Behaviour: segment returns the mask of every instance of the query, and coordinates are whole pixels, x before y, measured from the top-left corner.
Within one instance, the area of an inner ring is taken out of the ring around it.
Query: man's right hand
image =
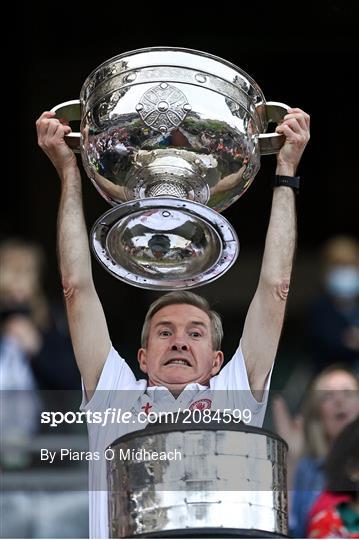
[[[55,113],[46,111],[38,119],[36,123],[38,138],[38,144],[52,162],[61,178],[66,171],[77,167],[77,161],[74,153],[67,144],[64,138],[72,131],[70,126],[63,123],[55,117]]]
[[[89,399],[96,387],[105,361],[111,347],[105,316],[93,282],[87,230],[83,213],[81,179],[80,173],[75,155],[65,141],[65,136],[71,132],[71,128],[56,118],[54,112],[44,112],[36,122],[39,145],[49,158],[55,167],[62,181],[58,223],[58,249],[63,289],[65,294],[66,306],[72,342],[76,358]]]

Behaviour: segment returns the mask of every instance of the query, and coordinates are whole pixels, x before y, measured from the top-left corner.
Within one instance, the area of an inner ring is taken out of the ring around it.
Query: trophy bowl
[[[172,47],[154,47],[127,52],[109,59],[93,71],[83,85],[79,99],[63,103],[54,108],[58,118],[69,121],[80,120],[80,133],[71,133],[65,140],[74,150],[81,153],[84,169],[100,194],[113,207],[96,221],[91,232],[92,249],[99,262],[115,277],[134,286],[157,290],[186,289],[203,285],[218,278],[232,266],[238,256],[239,242],[234,228],[220,213],[242,196],[251,184],[260,166],[260,155],[279,152],[285,137],[276,133],[266,133],[269,122],[279,122],[288,111],[288,106],[275,102],[267,102],[257,83],[241,69],[227,61],[204,52]]]

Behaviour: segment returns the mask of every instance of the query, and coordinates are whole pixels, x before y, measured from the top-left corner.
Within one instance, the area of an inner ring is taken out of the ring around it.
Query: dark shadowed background
[[[87,75],[102,62],[120,53],[138,48],[159,45],[181,46],[206,51],[231,61],[249,73],[261,87],[267,99],[303,108],[312,117],[312,137],[298,171],[302,178],[302,186],[298,201],[299,229],[298,248],[286,323],[275,373],[275,384],[281,386],[292,366],[299,362],[310,362],[306,341],[306,311],[320,284],[318,251],[323,242],[334,234],[356,235],[358,231],[358,199],[357,145],[358,104],[356,74],[358,63],[357,26],[353,3],[336,1],[316,3],[306,8],[295,3],[267,2],[252,8],[239,1],[231,3],[172,3],[130,4],[83,4],[79,9],[69,5],[49,3],[42,8],[31,5],[21,8],[4,22],[8,29],[8,41],[3,51],[6,66],[3,87],[3,111],[7,119],[4,128],[9,146],[3,161],[9,166],[2,178],[3,186],[2,237],[18,236],[37,241],[44,247],[48,258],[46,284],[51,297],[60,297],[61,289],[56,258],[56,218],[59,194],[59,182],[55,171],[36,143],[35,120],[41,113],[64,101],[78,98]],[[223,315],[225,332],[224,350],[228,360],[239,338],[245,314],[257,282],[271,200],[270,180],[275,168],[275,157],[262,158],[261,169],[248,192],[224,214],[236,228],[241,244],[241,251],[237,264],[221,279],[197,291],[212,300],[215,308]],[[110,276],[94,260],[93,267],[96,286],[104,305],[113,341],[124,356],[135,361],[142,321],[148,305],[158,294],[128,286]],[[83,173],[86,217],[89,228],[108,207]]]

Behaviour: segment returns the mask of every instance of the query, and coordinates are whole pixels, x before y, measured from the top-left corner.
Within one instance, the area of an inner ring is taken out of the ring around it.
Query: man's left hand
[[[304,150],[310,138],[310,116],[299,108],[292,108],[277,127],[276,132],[285,135],[286,139],[284,144],[277,156],[277,164],[276,175],[295,176],[298,165]]]

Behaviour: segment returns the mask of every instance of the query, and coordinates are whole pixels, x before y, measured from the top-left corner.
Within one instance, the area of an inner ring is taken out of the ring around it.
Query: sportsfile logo
[[[41,423],[55,428],[64,423],[69,424],[81,424],[83,423],[96,424],[103,427],[109,424],[134,424],[138,423],[142,424],[167,423],[204,423],[215,422],[227,424],[231,422],[249,424],[253,418],[250,409],[226,409],[213,411],[208,408],[190,408],[182,409],[180,408],[176,411],[166,411],[162,412],[152,411],[148,408],[135,414],[129,411],[124,411],[120,408],[108,408],[103,411],[69,411],[65,412],[57,411],[43,411],[41,414]]]

